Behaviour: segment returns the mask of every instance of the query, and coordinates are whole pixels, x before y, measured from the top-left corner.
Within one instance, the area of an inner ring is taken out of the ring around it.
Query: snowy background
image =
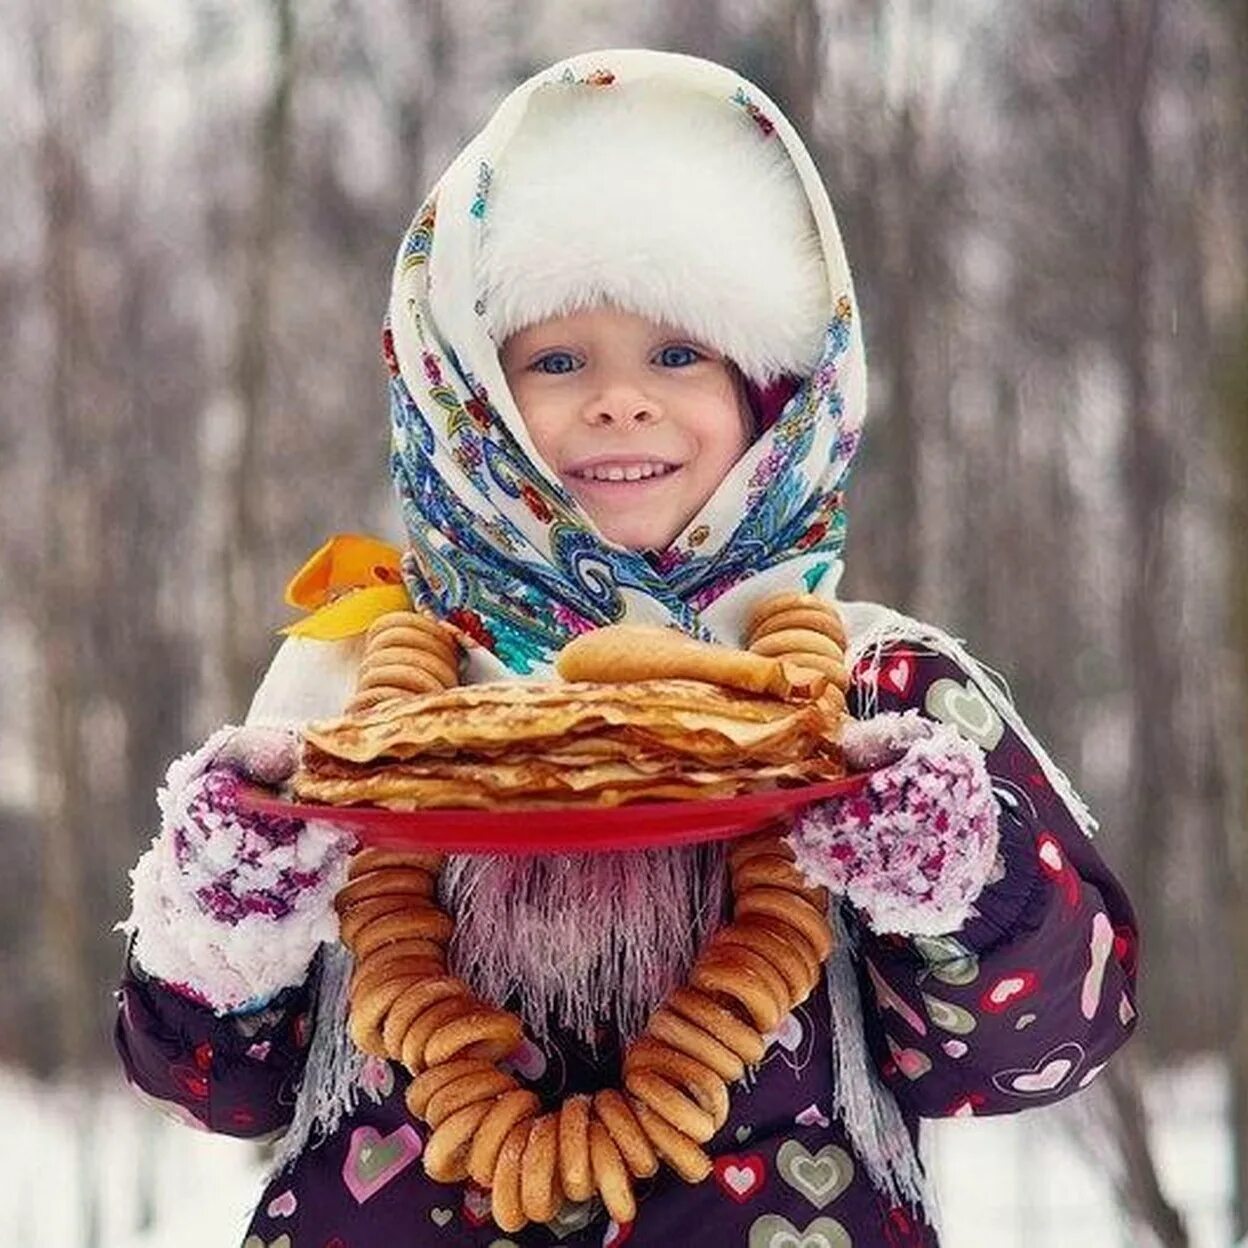
[[[512,84],[558,57],[595,47],[657,46],[735,65],[778,101],[805,136],[833,199],[855,273],[872,373],[870,415],[848,502],[846,597],[878,600],[947,627],[1008,678],[1022,713],[1102,819],[1097,847],[1127,885],[1143,929],[1142,1025],[1126,1052],[1075,1105],[1013,1119],[941,1124],[932,1135],[950,1248],[1158,1248],[1139,1211],[1143,1195],[1160,1225],[1183,1219],[1163,1248],[1226,1248],[1248,1228],[1248,817],[1248,212],[1248,6],[1241,0],[69,0],[3,0],[0,9],[0,842],[0,1245],[36,1248],[227,1248],[237,1242],[262,1164],[257,1148],[168,1126],[120,1090],[107,1036],[121,952],[110,928],[127,910],[127,873],[153,831],[155,788],[169,760],[243,712],[287,615],[280,586],[331,532],[400,533],[385,466],[387,427],[378,330],[394,246],[429,184]]]
[[[0,1075],[0,1174],[0,1243],[11,1248],[221,1248],[240,1243],[264,1173],[260,1148],[241,1141],[196,1133],[139,1104],[127,1088],[111,1083],[86,1096],[8,1072]],[[1078,1142],[1079,1118],[1061,1106],[1014,1117],[944,1122],[928,1126],[927,1146],[944,1218],[946,1248],[1142,1248],[1140,1238],[1124,1224],[1097,1161],[1095,1141]],[[1205,1063],[1183,1070],[1150,1088],[1149,1105],[1166,1192],[1188,1220],[1192,1248],[1230,1248],[1230,1154],[1225,1128],[1225,1077],[1217,1065]],[[75,1178],[91,1172],[97,1199],[87,1201]],[[84,1209],[96,1208],[95,1237],[84,1234]]]

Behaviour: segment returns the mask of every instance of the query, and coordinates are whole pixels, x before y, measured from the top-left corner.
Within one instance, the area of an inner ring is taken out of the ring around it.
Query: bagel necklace
[[[446,952],[455,922],[436,902],[443,853],[363,848],[351,860],[348,882],[336,897],[341,939],[354,957],[348,1025],[352,1040],[364,1053],[400,1062],[414,1076],[406,1092],[406,1107],[431,1130],[422,1155],[426,1173],[437,1183],[471,1180],[490,1192],[492,1218],[506,1234],[555,1217],[565,1201],[582,1202],[597,1194],[617,1224],[634,1220],[633,1180],[652,1177],[664,1162],[689,1183],[701,1182],[713,1167],[703,1147],[728,1118],[729,1087],[764,1057],[764,1036],[811,993],[833,945],[825,890],[807,887],[780,832],[771,828],[732,842],[729,857],[733,917],[700,950],[685,983],[669,993],[622,1055],[623,1087],[570,1095],[546,1111],[536,1094],[499,1065],[523,1040],[520,1017],[481,999],[447,968]]]

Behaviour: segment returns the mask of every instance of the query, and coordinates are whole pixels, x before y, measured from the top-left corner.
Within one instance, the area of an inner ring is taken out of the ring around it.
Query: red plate
[[[863,787],[869,772],[811,786],[763,791],[734,797],[697,801],[675,801],[584,809],[564,808],[509,810],[432,809],[401,813],[374,806],[338,806],[290,803],[261,788],[244,786],[239,793],[240,805],[261,813],[330,822],[354,832],[366,846],[395,849],[436,849],[451,852],[511,853],[545,853],[621,850],[678,845],[738,837],[811,803],[852,793]]]

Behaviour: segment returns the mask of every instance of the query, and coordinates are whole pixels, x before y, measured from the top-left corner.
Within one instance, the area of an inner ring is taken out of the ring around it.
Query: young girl
[[[712,1174],[688,1184],[666,1168],[638,1186],[636,1218],[617,1226],[595,1200],[565,1205],[555,1221],[503,1237],[480,1187],[432,1182],[419,1161],[428,1133],[405,1109],[406,1070],[354,1051],[343,1029],[345,958],[331,904],[354,844],[331,825],[257,817],[237,805],[240,776],[276,783],[292,771],[298,725],[341,712],[353,689],[367,616],[408,601],[454,624],[468,641],[462,679],[550,679],[559,649],[578,633],[617,621],[661,623],[727,646],[743,646],[751,607],[780,592],[834,598],[845,532],[841,493],[865,417],[865,364],[853,290],[831,206],[805,148],[775,104],[729,69],[671,54],[622,50],[576,56],[521,85],[436,185],[399,248],[385,337],[393,427],[391,466],[408,538],[397,586],[384,546],[332,541],[295,582],[298,603],[328,606],[281,646],[242,729],[226,729],[169,769],[159,834],[137,867],[117,1042],[132,1085],[197,1127],[249,1137],[285,1133],[246,1248],[376,1248],[404,1244],[739,1244],[754,1248],[933,1245],[938,1241],[915,1150],[919,1118],[1004,1113],[1055,1101],[1086,1085],[1134,1028],[1131,907],[1089,842],[1092,819],[991,678],[946,634],[873,604],[841,603],[853,676],[845,749],[851,765],[875,770],[860,795],[806,812],[791,835],[799,866],[835,894],[839,944],[813,994],[781,1023],[709,1145]],[[440,880],[441,900],[457,921],[450,963],[481,995],[520,1012],[528,1035],[509,1065],[545,1102],[619,1083],[619,1056],[724,914],[724,847],[570,857],[452,857]]]

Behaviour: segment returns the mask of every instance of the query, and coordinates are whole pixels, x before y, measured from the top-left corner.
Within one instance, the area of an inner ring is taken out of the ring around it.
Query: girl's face
[[[634,314],[602,306],[546,321],[512,335],[501,350],[503,371],[536,448],[606,538],[630,549],[665,549],[699,511],[749,444],[751,422],[737,374],[725,359],[684,334]]]

